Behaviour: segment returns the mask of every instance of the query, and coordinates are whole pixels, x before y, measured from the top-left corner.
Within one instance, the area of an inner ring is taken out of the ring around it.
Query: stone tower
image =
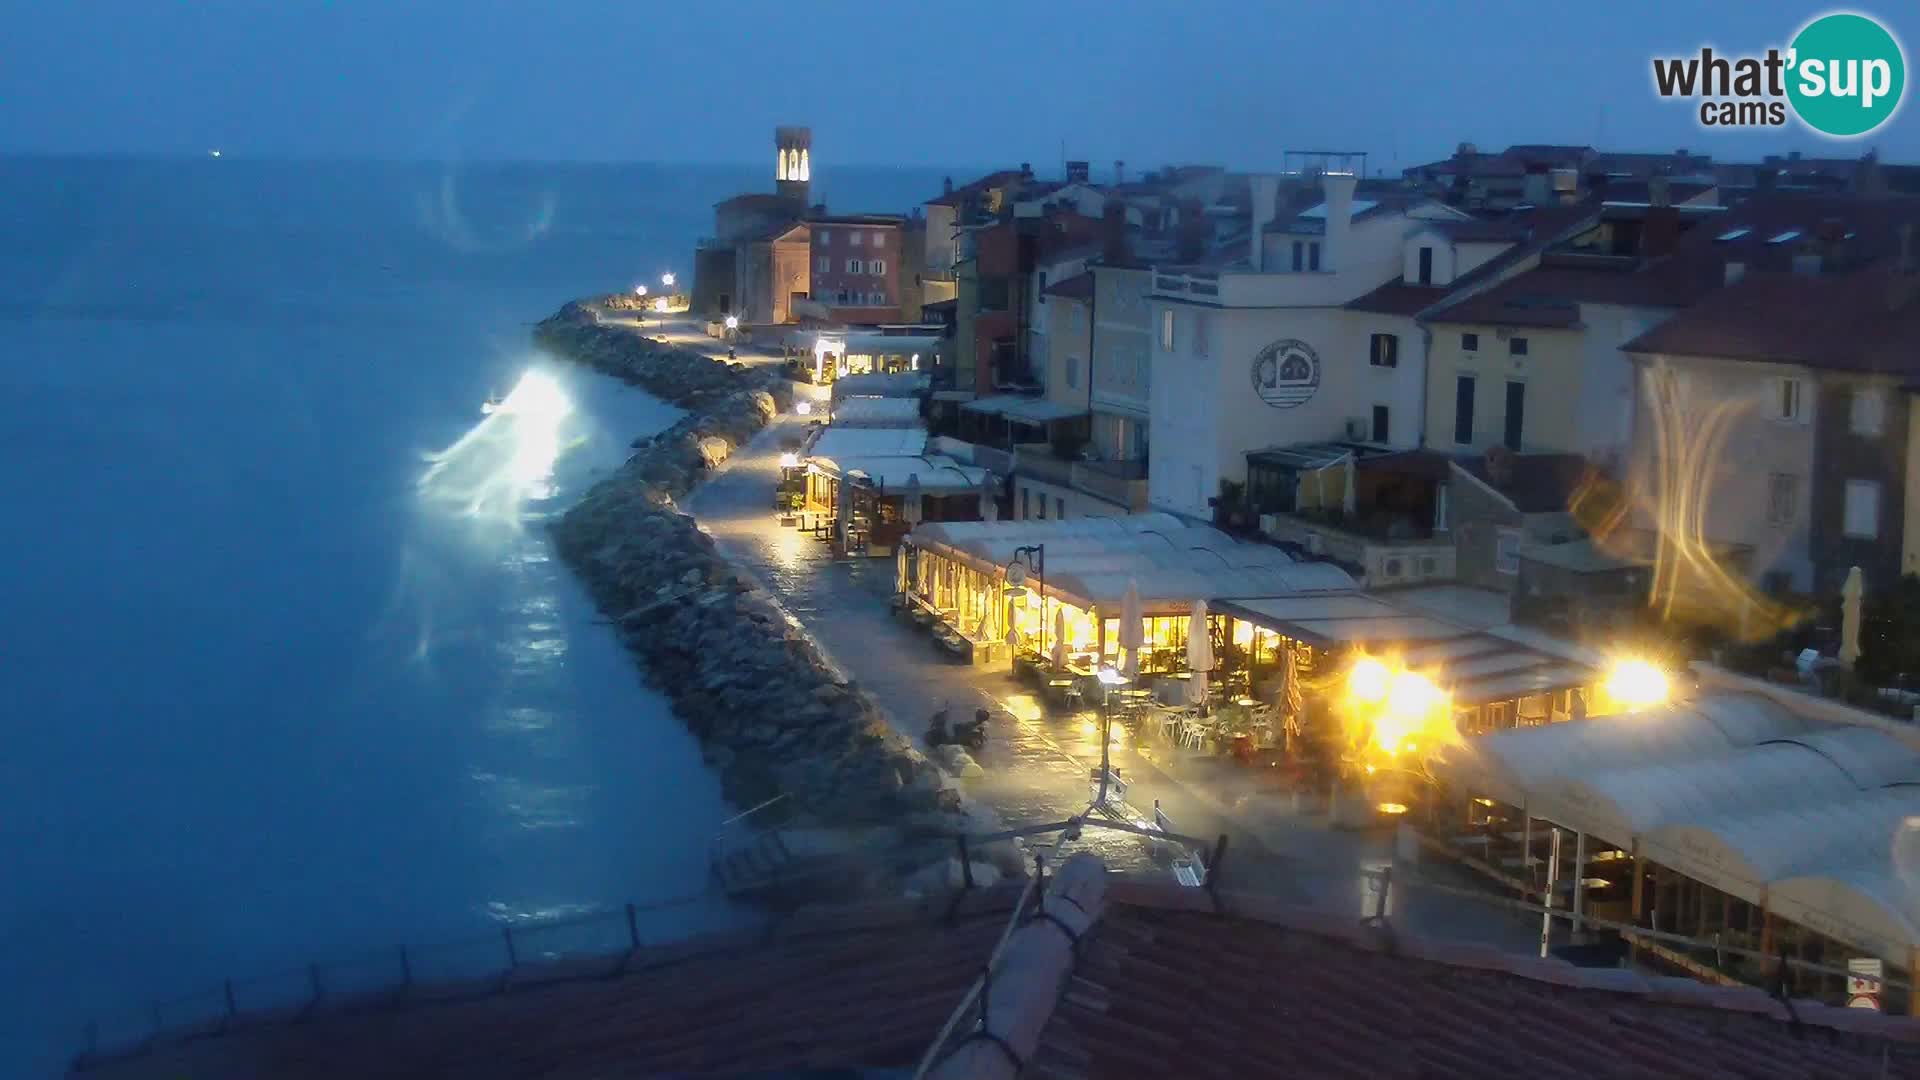
[[[775,129],[777,157],[776,170],[777,192],[802,207],[809,205],[811,166],[810,157],[811,129],[803,126],[780,126]]]

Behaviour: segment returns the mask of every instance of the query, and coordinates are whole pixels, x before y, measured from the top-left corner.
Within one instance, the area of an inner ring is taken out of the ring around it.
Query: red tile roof
[[[1891,258],[1865,270],[1831,275],[1753,274],[1721,290],[1623,346],[1627,351],[1790,363],[1825,369],[1909,376],[1920,375],[1920,273],[1900,274]]]
[[[1344,305],[1349,310],[1364,311],[1385,314],[1411,316],[1439,302],[1447,295],[1449,290],[1443,286],[1425,286],[1409,284],[1397,278]]]
[[[762,193],[743,193],[715,204],[716,208],[731,207],[754,207],[774,209],[791,206],[797,206],[800,200],[794,199],[779,195]]]
[[[1789,268],[1794,255],[1823,228],[1835,232],[1844,259],[1855,264],[1884,256],[1897,248],[1897,225],[1920,220],[1920,199],[1904,196],[1873,197],[1776,193],[1754,198],[1697,223],[1678,237],[1671,254],[1657,258],[1614,257],[1584,258],[1551,252],[1540,266],[1488,290],[1467,295],[1426,318],[1439,323],[1569,327],[1579,322],[1579,303],[1609,303],[1682,309],[1722,286],[1727,262],[1741,262],[1756,270]]]
[[[959,206],[970,198],[993,188],[1005,186],[1020,179],[1025,175],[1020,169],[996,171],[954,189],[952,192],[927,200],[924,205]]]

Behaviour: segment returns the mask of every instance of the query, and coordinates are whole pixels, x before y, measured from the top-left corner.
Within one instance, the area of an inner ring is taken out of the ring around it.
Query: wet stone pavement
[[[802,433],[802,423],[789,415],[778,420],[688,498],[687,507],[733,561],[779,598],[844,672],[878,697],[905,735],[920,740],[929,716],[945,703],[956,720],[985,705],[996,713],[987,747],[976,756],[985,774],[961,782],[968,795],[997,813],[1007,828],[1052,822],[1085,812],[1091,799],[1091,774],[1100,760],[1100,712],[1047,713],[1031,689],[1007,672],[958,664],[941,652],[930,636],[889,611],[896,566],[891,558],[834,559],[827,544],[797,529],[779,526],[771,510],[781,448]],[[1120,814],[1137,825],[1150,825],[1156,800],[1177,831],[1212,843],[1223,833],[1230,838],[1220,880],[1225,887],[1257,891],[1327,910],[1371,914],[1374,902],[1367,872],[1391,861],[1391,830],[1350,831],[1329,829],[1318,801],[1298,805],[1278,777],[1219,756],[1176,749],[1155,733],[1114,721],[1111,760],[1130,786]],[[1389,911],[1397,925],[1448,936],[1537,949],[1537,931],[1496,909],[1415,889],[1397,889]],[[1143,872],[1165,867],[1175,852],[1125,832],[1086,828],[1078,841],[1061,843],[1057,855],[1090,849],[1116,869]],[[1452,866],[1423,865],[1422,874],[1468,884]]]

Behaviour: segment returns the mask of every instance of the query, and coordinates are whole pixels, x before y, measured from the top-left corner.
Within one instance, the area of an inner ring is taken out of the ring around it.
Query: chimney
[[[943,182],[943,196],[952,196],[954,187],[952,176],[945,176]]]
[[[1252,267],[1257,272],[1264,272],[1265,227],[1275,219],[1280,182],[1280,177],[1269,174],[1257,174],[1249,178],[1251,202],[1251,230],[1249,255]]]
[[[1020,174],[1022,178],[1030,180],[1034,174],[1030,163],[1026,162],[1022,162],[1020,166]]]
[[[1070,183],[1085,183],[1089,181],[1090,175],[1090,166],[1088,161],[1066,161],[1066,180]]]
[[[1106,205],[1102,223],[1103,260],[1107,265],[1124,266],[1131,261],[1126,229],[1126,208],[1118,202],[1110,202]]]
[[[1724,284],[1730,286],[1742,280],[1746,274],[1747,266],[1743,261],[1730,260],[1725,263],[1724,274]]]
[[[1322,248],[1321,269],[1326,272],[1337,272],[1345,255],[1350,230],[1353,196],[1357,183],[1357,177],[1351,173],[1326,172],[1322,177],[1326,216],[1326,225]]]
[[[1121,185],[1124,181],[1124,161],[1116,159],[1114,162],[1114,185]]]

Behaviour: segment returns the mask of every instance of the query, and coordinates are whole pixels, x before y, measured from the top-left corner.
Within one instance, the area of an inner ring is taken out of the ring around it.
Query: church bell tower
[[[810,153],[811,135],[810,128],[802,126],[778,126],[776,130],[776,177],[778,194],[793,201],[801,207],[810,205],[810,180],[811,170]]]

